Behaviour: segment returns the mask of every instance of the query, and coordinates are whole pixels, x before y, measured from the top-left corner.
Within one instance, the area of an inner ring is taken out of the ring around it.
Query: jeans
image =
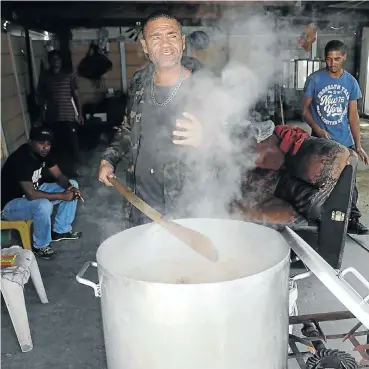
[[[77,205],[77,199],[70,202],[59,200],[55,200],[51,201],[46,199],[29,200],[25,197],[14,199],[6,204],[2,212],[3,219],[11,221],[22,220],[33,220],[33,248],[41,248],[49,245],[51,241],[51,217],[54,205],[59,205],[57,211],[53,227],[53,231],[57,233],[66,233],[72,231],[72,222],[74,221]],[[52,193],[64,192],[66,190],[55,183],[43,183],[38,189],[45,192]],[[78,183],[71,179],[70,182],[74,187],[78,188]]]

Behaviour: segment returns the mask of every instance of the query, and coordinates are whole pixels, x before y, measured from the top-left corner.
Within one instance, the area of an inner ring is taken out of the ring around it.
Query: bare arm
[[[351,132],[352,133],[356,148],[357,147],[361,147],[360,130],[360,121],[358,112],[357,107],[357,100],[353,100],[349,102],[349,121]]]
[[[46,199],[51,201],[56,200],[57,200],[71,201],[74,195],[69,191],[72,195],[71,199],[69,200],[68,197],[68,192],[54,193],[50,193],[42,191],[36,190],[34,187],[32,182],[29,182],[21,181],[20,184],[24,192],[27,199],[29,200]]]
[[[82,117],[82,106],[80,98],[78,89],[76,89],[72,91],[72,95],[75,103],[76,105],[77,110],[79,117]]]
[[[357,108],[357,100],[351,100],[349,103],[349,122],[352,135],[354,140],[355,146],[355,150],[359,156],[362,161],[367,165],[369,164],[369,160],[368,156],[361,146],[360,129],[360,120]]]
[[[312,97],[304,96],[303,101],[303,116],[305,120],[316,134],[320,137],[327,138],[331,138],[329,134],[324,130],[319,127],[315,122],[312,116],[310,110],[310,106],[312,101]]]
[[[69,179],[63,174],[58,166],[59,165],[54,165],[53,167],[49,168],[49,172],[53,175],[57,184],[68,191],[69,191],[73,192],[75,196],[82,198],[82,194],[80,190],[72,185],[69,181]]]
[[[55,179],[56,183],[63,188],[66,189],[73,187],[68,178],[63,174],[57,164],[53,166],[54,167],[48,168],[50,173],[52,174]]]

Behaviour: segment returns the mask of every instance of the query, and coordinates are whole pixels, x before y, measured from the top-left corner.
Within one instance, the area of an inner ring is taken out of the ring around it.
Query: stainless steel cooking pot
[[[154,224],[143,225],[119,233],[106,240],[97,250],[97,262],[87,262],[77,277],[78,281],[94,288],[96,296],[101,296],[101,302],[108,369],[283,369],[287,368],[289,289],[289,245],[279,233],[269,228],[250,223],[232,220],[206,219],[183,219],[176,222],[211,237],[219,253],[219,261],[215,263],[210,262],[179,241],[162,228]],[[99,284],[95,284],[82,276],[90,265],[98,267]]]

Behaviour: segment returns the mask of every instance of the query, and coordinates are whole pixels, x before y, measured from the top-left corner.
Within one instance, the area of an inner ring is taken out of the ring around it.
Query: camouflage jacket
[[[115,135],[110,145],[103,154],[101,158],[108,161],[116,168],[120,161],[126,173],[126,184],[131,190],[136,191],[135,174],[137,159],[139,153],[141,134],[141,118],[147,89],[150,88],[150,82],[155,69],[151,62],[147,67],[136,72],[133,77],[128,90],[128,99],[123,121]],[[182,192],[185,180],[189,179],[191,174],[187,165],[179,160],[168,164],[164,168],[164,188],[165,214],[176,213],[176,203]],[[185,57],[181,60],[183,65],[194,73],[201,67],[201,63],[192,58]],[[128,217],[132,207],[126,203],[125,210],[125,215]]]

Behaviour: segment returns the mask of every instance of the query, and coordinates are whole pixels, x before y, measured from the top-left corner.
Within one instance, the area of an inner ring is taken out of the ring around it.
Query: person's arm
[[[63,174],[58,166],[58,165],[51,166],[53,167],[48,168],[49,171],[55,179],[56,183],[60,186],[65,189],[68,189],[73,186],[69,181],[69,179]]]
[[[105,151],[102,156],[100,160],[110,163],[115,168],[121,159],[122,155],[126,154],[130,150],[131,142],[131,128],[130,123],[128,117],[128,109],[126,109],[123,120],[117,131],[114,136],[110,145]]]
[[[369,164],[369,160],[368,156],[364,150],[361,145],[360,130],[360,120],[357,107],[357,100],[351,100],[349,103],[349,122],[352,135],[354,140],[355,146],[355,150],[362,161],[367,165]]]
[[[67,191],[59,193],[50,193],[38,190],[35,189],[33,183],[30,181],[20,181],[20,184],[24,192],[27,199],[29,200],[46,199],[51,201],[56,200],[71,201],[74,197],[74,193],[71,191]]]
[[[78,120],[81,124],[83,121],[83,113],[82,106],[79,94],[77,78],[74,73],[71,77],[71,92],[78,114]]]
[[[57,166],[56,164],[51,167],[48,168],[49,171],[55,179],[55,180],[58,185],[66,190],[71,191],[77,196],[82,197],[80,190],[72,185],[67,177],[61,171],[58,165]]]

